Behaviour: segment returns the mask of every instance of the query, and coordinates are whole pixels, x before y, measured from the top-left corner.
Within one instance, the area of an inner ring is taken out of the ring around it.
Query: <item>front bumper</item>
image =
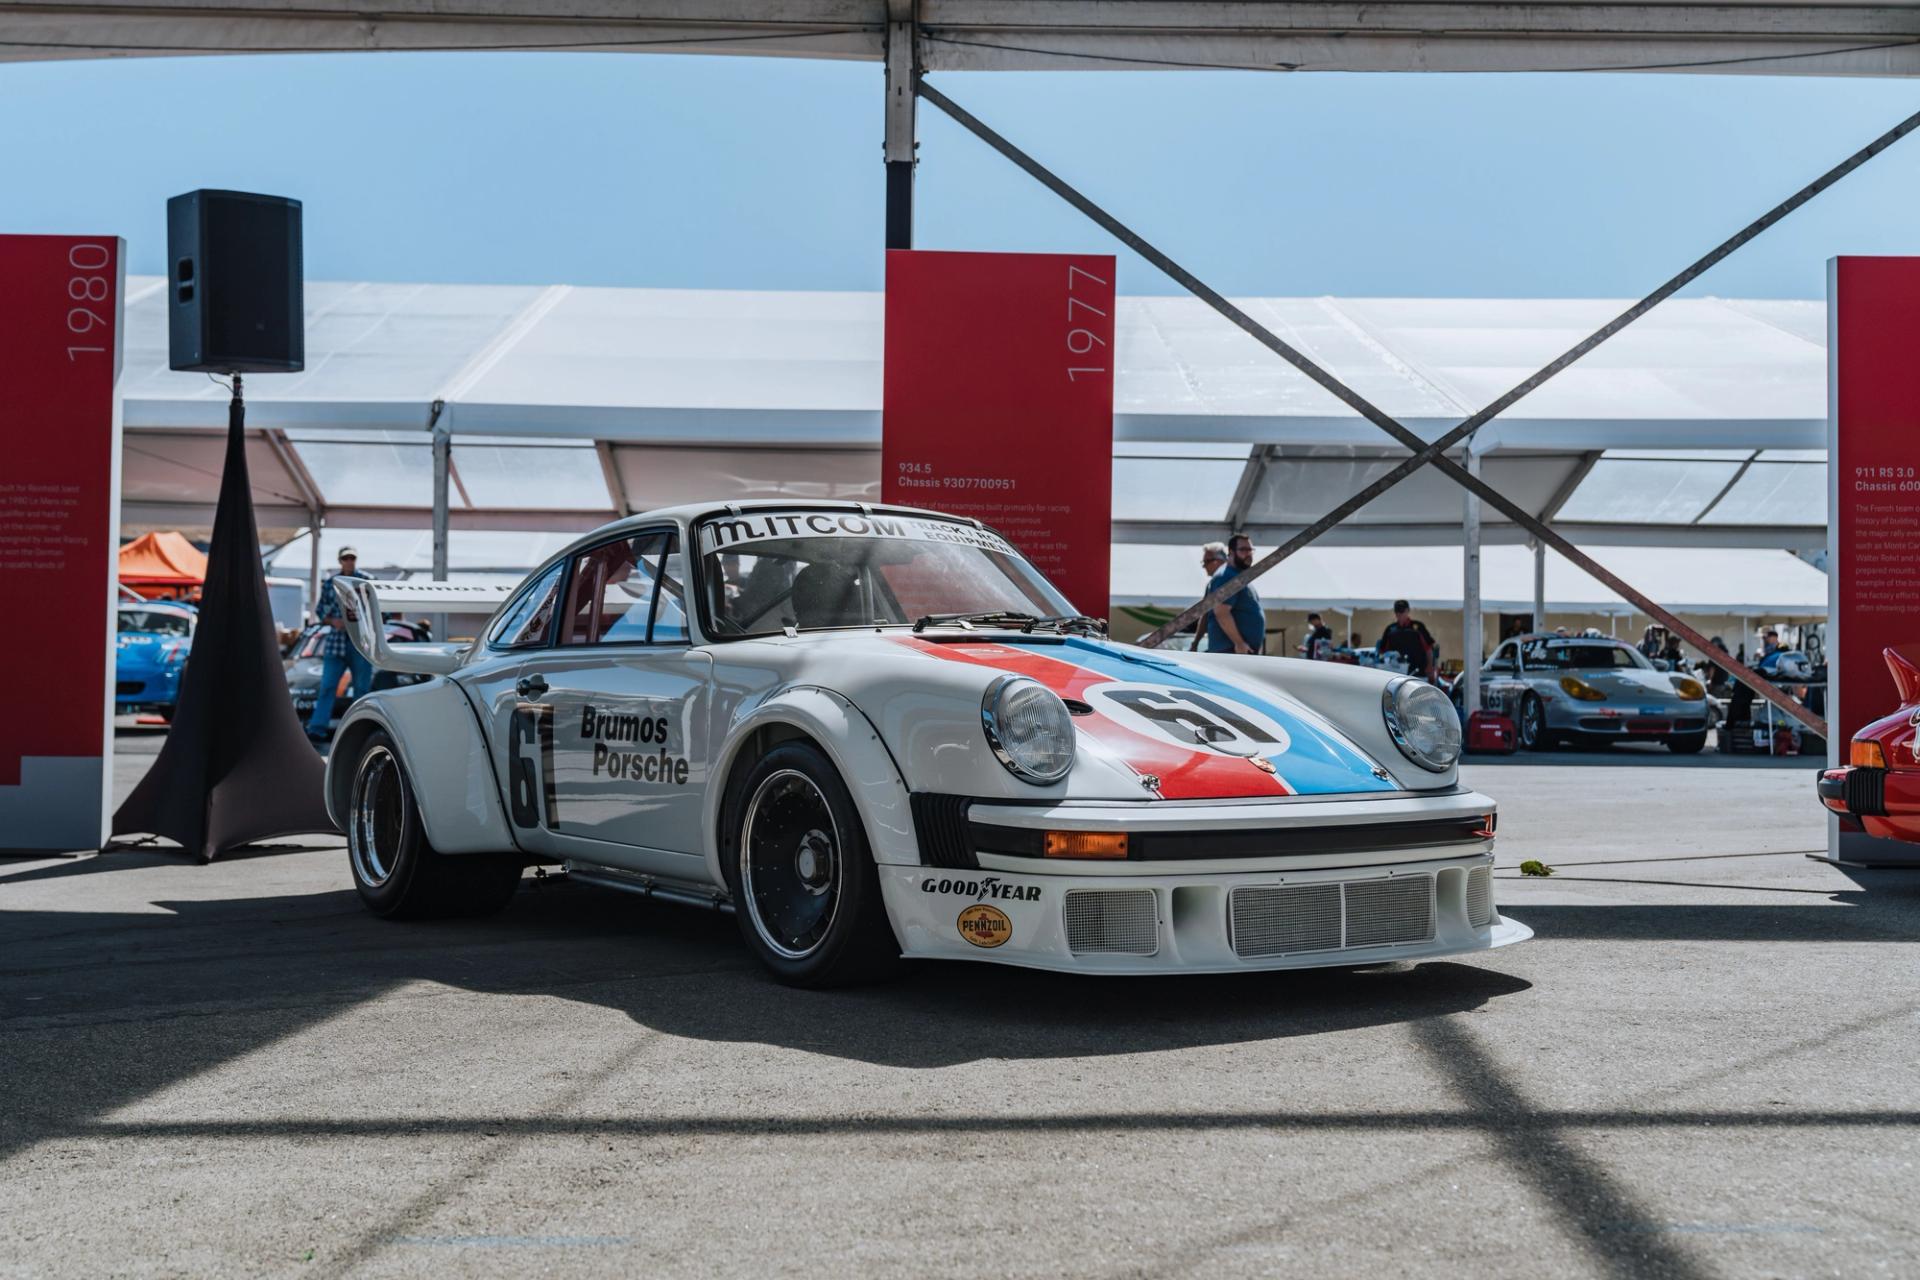
[[[1372,799],[1197,804],[1012,806],[975,802],[966,815],[976,866],[882,865],[878,869],[890,918],[907,956],[991,961],[1059,971],[1114,974],[1209,973],[1362,965],[1463,954],[1531,938],[1527,926],[1499,916],[1492,899],[1492,838],[1483,827],[1494,807],[1483,795],[1463,791]],[[1022,830],[1127,831],[1134,846],[1180,853],[1178,860],[1068,860],[995,853],[992,833]],[[1442,835],[1437,846],[1397,843],[1424,824]],[[1221,858],[1186,841],[1200,833],[1221,839]],[[1368,831],[1383,837],[1369,847]]]
[[[1533,935],[1528,926],[1500,916],[1492,906],[1490,853],[1467,857],[1379,867],[1210,874],[1022,876],[898,866],[880,866],[883,894],[904,954],[913,957],[988,961],[1067,972],[1120,974],[1215,973],[1363,965],[1464,954],[1524,941]]]
[[[1909,771],[1847,766],[1822,771],[1816,779],[1817,791],[1824,806],[1837,815],[1855,820],[1869,835],[1910,842],[1920,842],[1920,775]]]

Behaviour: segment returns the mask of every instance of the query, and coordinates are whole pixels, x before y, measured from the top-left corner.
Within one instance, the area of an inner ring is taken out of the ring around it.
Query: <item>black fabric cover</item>
[[[334,833],[323,799],[324,767],[292,707],[274,627],[259,549],[243,430],[244,404],[237,394],[230,407],[229,436],[199,618],[182,680],[171,731],[153,766],[114,816],[113,834],[152,834],[172,839],[205,861],[254,840],[299,833]]]

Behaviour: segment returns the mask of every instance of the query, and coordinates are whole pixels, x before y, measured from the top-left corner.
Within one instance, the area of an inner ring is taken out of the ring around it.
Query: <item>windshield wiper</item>
[[[1080,634],[1103,635],[1107,634],[1107,625],[1104,620],[1086,615],[1063,615],[1041,618],[1035,623],[1033,629],[1047,629]]]
[[[1040,620],[1030,613],[1018,611],[987,611],[983,612],[939,614],[925,615],[915,620],[911,628],[916,634],[930,627],[951,624],[971,625],[975,623],[1018,628],[1023,631],[1031,631]]]

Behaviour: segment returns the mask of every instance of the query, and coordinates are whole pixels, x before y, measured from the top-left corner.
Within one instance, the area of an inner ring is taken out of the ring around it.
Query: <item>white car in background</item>
[[[680,507],[628,518],[586,536],[526,578],[466,653],[394,650],[374,624],[354,636],[377,665],[436,677],[359,699],[341,723],[328,767],[327,792],[362,900],[381,916],[479,912],[504,905],[528,863],[563,863],[575,879],[734,911],[748,946],[781,981],[808,986],[871,979],[905,957],[985,960],[1085,973],[1216,972],[1373,964],[1478,951],[1532,936],[1496,911],[1491,890],[1494,803],[1458,783],[1459,722],[1443,693],[1424,683],[1335,663],[1153,651],[1112,643],[993,530],[935,512],[852,503],[752,503]],[[376,584],[339,579],[363,620],[380,618]]]

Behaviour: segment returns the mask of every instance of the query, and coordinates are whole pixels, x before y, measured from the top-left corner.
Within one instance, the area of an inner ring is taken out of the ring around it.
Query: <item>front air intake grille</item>
[[[1491,867],[1481,866],[1468,872],[1466,900],[1469,923],[1476,928],[1491,926],[1494,915]]]
[[[1430,940],[1434,933],[1433,880],[1422,875],[1345,884],[1346,944],[1348,948],[1399,944]]]
[[[145,681],[117,681],[116,686],[116,695],[121,696],[128,696],[141,693],[144,689]]]
[[[954,869],[977,869],[978,865],[969,837],[966,812],[971,800],[967,797],[935,793],[913,793],[910,798],[912,815],[923,865]]]
[[[1886,770],[1868,767],[1855,767],[1847,773],[1845,803],[1849,812],[1855,815],[1874,816],[1886,816],[1885,791]]]
[[[1415,943],[1431,940],[1435,930],[1434,877],[1422,874],[1348,883],[1322,882],[1295,885],[1239,887],[1229,894],[1229,931],[1234,952],[1245,959]]]
[[[1341,888],[1337,883],[1235,888],[1230,895],[1230,929],[1233,948],[1242,957],[1262,957],[1339,949],[1341,942]]]
[[[1072,890],[1065,895],[1064,918],[1069,949],[1072,954],[1121,954],[1149,956],[1158,951],[1158,915],[1155,891],[1148,889]]]

